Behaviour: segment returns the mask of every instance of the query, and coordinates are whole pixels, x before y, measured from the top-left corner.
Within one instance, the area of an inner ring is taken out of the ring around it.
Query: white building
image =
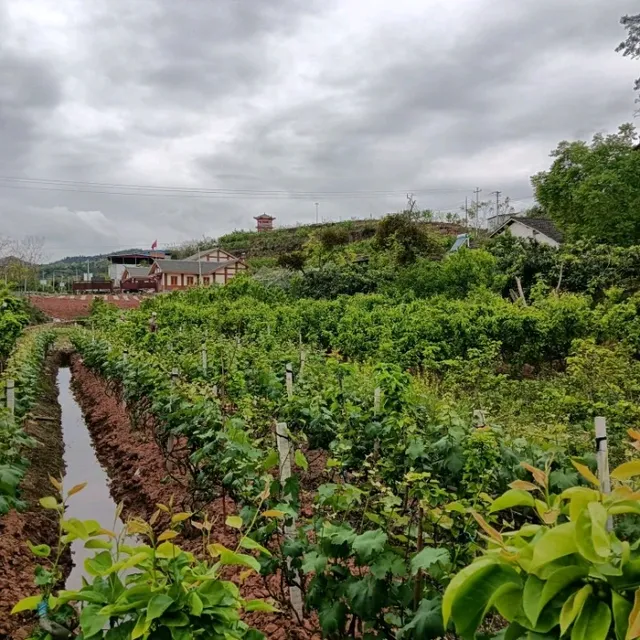
[[[558,230],[550,219],[544,218],[510,217],[494,231],[491,234],[491,238],[509,231],[514,237],[532,240],[536,242],[558,248],[562,242],[562,233]]]

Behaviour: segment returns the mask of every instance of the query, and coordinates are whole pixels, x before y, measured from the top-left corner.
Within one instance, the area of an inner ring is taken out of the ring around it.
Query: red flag
[[[151,246],[151,249],[154,250],[157,248],[157,240],[155,240]]]

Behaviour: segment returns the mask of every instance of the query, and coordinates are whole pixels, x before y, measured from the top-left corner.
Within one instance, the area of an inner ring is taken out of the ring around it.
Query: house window
[[[194,284],[194,278],[192,276],[188,276],[187,279],[187,285],[189,286]]]
[[[178,284],[178,277],[176,276],[171,276],[171,285],[173,286],[177,286]]]
[[[206,277],[203,277],[203,284],[205,285],[209,285],[210,283],[210,278],[208,276],[204,276]]]

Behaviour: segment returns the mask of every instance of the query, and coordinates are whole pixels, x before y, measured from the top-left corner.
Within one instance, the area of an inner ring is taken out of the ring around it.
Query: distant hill
[[[208,238],[198,242],[189,242],[179,246],[174,251],[174,257],[180,259],[216,245],[236,256],[243,256],[250,261],[260,262],[260,258],[275,258],[283,254],[300,251],[315,233],[324,229],[335,227],[348,230],[350,243],[356,243],[371,239],[375,234],[381,219],[362,219],[320,224],[312,224],[303,226],[279,228],[264,232],[250,231],[236,231],[216,239]],[[459,224],[440,222],[424,222],[425,226],[434,233],[447,236],[454,236],[465,231]]]

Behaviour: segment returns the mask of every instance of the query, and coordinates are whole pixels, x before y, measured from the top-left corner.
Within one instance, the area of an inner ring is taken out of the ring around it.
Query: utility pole
[[[478,187],[474,190],[474,193],[476,197],[476,208],[475,212],[476,220],[476,227],[478,226],[479,212],[479,194],[480,194],[482,190]]]
[[[315,202],[316,216],[316,224],[318,224],[319,218],[318,209],[319,211],[319,202]]]
[[[469,228],[468,219],[468,196],[465,196],[465,226],[468,233]]]
[[[496,191],[491,193],[496,195],[496,214],[494,215],[498,216],[499,215],[500,207],[500,196],[502,192],[500,191]]]

